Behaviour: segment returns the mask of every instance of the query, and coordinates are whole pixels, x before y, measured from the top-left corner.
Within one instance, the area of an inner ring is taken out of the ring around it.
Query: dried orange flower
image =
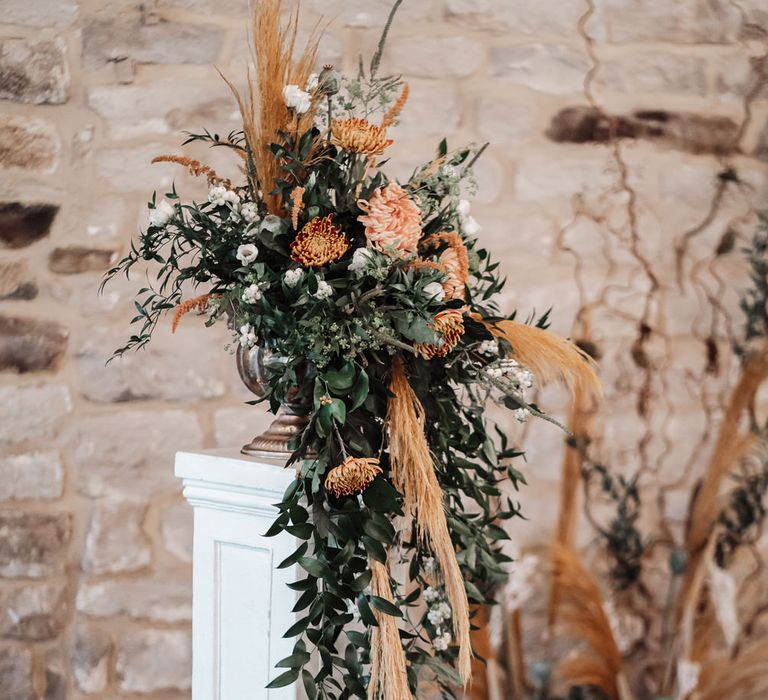
[[[382,155],[387,147],[394,142],[387,138],[386,127],[372,124],[364,119],[356,118],[340,119],[332,121],[331,135],[333,143],[342,149],[366,155]]]
[[[405,254],[415,253],[422,234],[422,222],[421,209],[403,188],[395,183],[391,183],[385,187],[377,189],[368,201],[364,200],[358,201],[358,205],[366,214],[357,218],[364,225],[366,238],[370,244],[380,250],[393,249]]]
[[[434,317],[433,328],[441,335],[443,343],[436,345],[422,343],[415,346],[416,352],[426,359],[431,359],[435,357],[445,357],[457,346],[464,333],[463,317],[465,309],[448,309],[440,312]]]
[[[337,261],[346,253],[350,246],[341,227],[333,225],[333,214],[325,217],[315,217],[304,226],[291,244],[291,258],[295,261],[309,267],[319,267]]]
[[[469,258],[467,249],[460,235],[454,232],[445,232],[431,235],[422,242],[423,246],[435,245],[441,242],[447,243],[448,247],[439,255],[439,262],[446,273],[447,277],[443,285],[446,300],[465,298],[465,287],[469,274]]]
[[[336,496],[349,495],[362,491],[367,488],[378,474],[383,473],[377,458],[357,458],[349,456],[341,464],[333,468],[328,474],[325,481],[325,488]]]

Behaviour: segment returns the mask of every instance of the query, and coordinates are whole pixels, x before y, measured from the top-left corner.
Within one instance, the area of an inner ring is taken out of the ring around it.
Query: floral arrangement
[[[472,671],[471,617],[476,606],[492,602],[492,592],[505,577],[502,522],[519,514],[519,504],[501,488],[506,481],[515,489],[524,479],[510,461],[520,454],[483,416],[488,399],[507,406],[519,420],[543,415],[527,398],[533,381],[561,380],[587,393],[597,386],[592,361],[572,344],[545,332],[546,316],[534,327],[500,316],[495,300],[504,283],[487,251],[478,245],[479,228],[463,195],[473,189],[473,165],[485,147],[468,146],[451,151],[443,140],[434,157],[402,184],[388,178],[378,161],[393,144],[389,135],[408,99],[408,87],[399,77],[378,75],[383,48],[399,0],[394,6],[370,66],[347,78],[330,66],[313,74],[318,36],[294,59],[297,16],[282,26],[280,0],[262,0],[255,9],[251,29],[255,66],[244,94],[231,85],[242,114],[243,128],[224,138],[206,131],[187,138],[230,150],[241,166],[238,184],[197,161],[179,156],[159,156],[155,161],[176,162],[209,182],[208,201],[183,203],[175,191],[151,200],[149,226],[107,278],[147,261],[159,266],[156,285],[139,290],[134,321],[140,328],[117,354],[146,345],[162,315],[175,308],[174,328],[190,310],[207,314],[209,324],[222,320],[233,330],[235,345],[269,349],[267,399],[273,412],[290,397],[306,401],[308,422],[293,446],[297,477],[285,495],[269,536],[286,531],[301,544],[279,567],[300,566],[305,574],[290,586],[300,593],[295,609],[299,618],[286,634],[297,642],[270,687],[302,682],[310,698],[409,698],[421,683],[438,682],[446,697],[469,682]],[[185,298],[194,286],[204,293]]]
[[[523,555],[500,595],[507,620],[505,676],[510,694],[515,698],[621,700],[704,700],[764,698],[768,696],[768,650],[765,641],[768,599],[761,542],[765,532],[768,485],[768,432],[756,397],[768,376],[768,215],[763,213],[746,254],[752,281],[741,300],[746,322],[732,349],[740,369],[727,400],[711,454],[690,492],[685,529],[680,537],[656,517],[653,501],[661,502],[662,492],[643,483],[642,472],[627,477],[598,459],[589,424],[590,405],[577,399],[569,422],[575,432],[565,450],[559,519],[547,569],[534,553]],[[521,617],[535,592],[548,590],[548,643],[536,642],[537,659],[525,669]],[[597,535],[600,554],[587,564],[574,545],[576,494],[584,488],[586,514]],[[568,640],[559,650],[552,641]],[[654,517],[642,518],[651,509]]]

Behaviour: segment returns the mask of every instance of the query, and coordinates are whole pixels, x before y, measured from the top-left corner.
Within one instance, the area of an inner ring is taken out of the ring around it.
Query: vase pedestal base
[[[308,422],[308,417],[287,413],[283,413],[281,409],[276,418],[267,430],[262,434],[256,437],[249,443],[241,448],[241,453],[250,457],[287,460],[293,451],[289,446],[290,442],[303,431]]]

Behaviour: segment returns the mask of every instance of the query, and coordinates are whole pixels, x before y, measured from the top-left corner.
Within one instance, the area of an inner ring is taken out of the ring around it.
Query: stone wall
[[[149,166],[153,155],[180,151],[181,130],[208,127],[225,133],[238,126],[234,105],[214,66],[236,79],[243,75],[248,56],[244,36],[245,0],[3,0],[0,33],[0,681],[0,698],[183,698],[190,694],[190,515],[171,472],[174,450],[241,445],[265,424],[261,410],[246,406],[222,329],[204,329],[197,319],[187,317],[175,337],[164,327],[150,349],[104,366],[107,356],[126,338],[134,285],[118,281],[97,297],[99,278],[146,221],[145,202],[153,189],[200,194],[200,185],[169,165]],[[625,466],[656,421],[666,422],[648,449],[663,451],[708,431],[716,410],[701,424],[701,396],[693,390],[708,340],[724,345],[743,273],[737,255],[717,253],[727,231],[735,250],[748,233],[751,212],[768,194],[768,88],[758,82],[768,16],[763,0],[564,0],[405,0],[386,58],[386,68],[405,74],[413,95],[395,135],[393,170],[402,175],[427,158],[443,134],[451,144],[487,139],[492,145],[477,167],[480,189],[473,212],[483,224],[482,240],[501,260],[509,280],[504,303],[525,315],[554,306],[554,329],[596,343],[602,353],[609,415],[605,423],[605,452]],[[358,52],[372,53],[388,8],[387,0],[304,0],[303,26],[309,30],[321,14],[333,20],[322,43],[320,61],[354,69]],[[525,504],[535,521],[516,526],[519,540],[544,541],[554,507],[563,439],[544,424],[530,427]],[[236,172],[224,154],[187,147],[182,151],[211,160],[219,172]],[[671,492],[669,518],[680,517],[683,492]],[[558,407],[564,397],[552,391],[543,404]],[[645,409],[635,399],[649,394]]]

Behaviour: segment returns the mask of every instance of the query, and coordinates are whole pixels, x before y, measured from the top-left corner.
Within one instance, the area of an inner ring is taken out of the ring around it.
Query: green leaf
[[[370,601],[372,606],[386,614],[396,617],[401,618],[403,617],[402,611],[394,604],[378,596],[370,595]]]
[[[295,564],[303,557],[306,552],[308,548],[308,543],[305,542],[293,553],[287,557],[281,562],[275,567],[279,569],[287,568]]]
[[[310,672],[305,669],[302,673],[302,680],[304,687],[308,700],[316,700],[317,696],[317,684],[315,680]]]
[[[361,620],[368,626],[379,626],[372,611],[367,598],[362,594],[360,594],[357,599],[357,605],[360,612]]]
[[[322,376],[324,380],[333,391],[337,393],[347,393],[354,385],[356,371],[354,363],[350,361],[346,361],[340,369],[326,371]]]
[[[267,689],[274,689],[287,686],[295,682],[299,676],[299,669],[292,669],[281,674],[266,686]]]
[[[353,411],[360,407],[365,401],[369,393],[369,378],[365,370],[361,370],[351,395],[352,406],[349,411]]]
[[[323,578],[331,575],[331,571],[328,565],[315,558],[301,556],[298,560],[299,565],[311,575],[317,578]]]

